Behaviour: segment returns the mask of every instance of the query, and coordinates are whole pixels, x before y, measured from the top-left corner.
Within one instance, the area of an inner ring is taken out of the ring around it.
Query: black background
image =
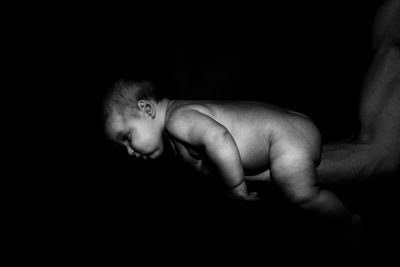
[[[372,19],[381,1],[327,1],[209,2],[168,1],[160,3],[101,4],[89,5],[66,5],[26,8],[18,15],[25,19],[12,34],[18,37],[16,54],[24,60],[24,64],[14,63],[24,71],[33,95],[40,98],[38,108],[31,128],[40,142],[34,149],[38,152],[25,168],[38,170],[40,175],[22,182],[26,188],[35,188],[35,204],[27,204],[37,221],[47,218],[41,225],[52,233],[50,242],[65,241],[72,254],[85,253],[92,247],[107,251],[115,246],[146,259],[183,259],[185,254],[193,260],[217,255],[219,259],[233,260],[237,257],[250,263],[257,259],[268,260],[282,256],[302,255],[306,258],[323,257],[329,260],[348,255],[333,244],[334,234],[327,234],[296,214],[274,197],[274,192],[261,188],[264,200],[261,204],[230,203],[226,201],[218,185],[212,180],[198,177],[174,159],[165,157],[151,164],[134,162],[123,153],[106,142],[103,135],[100,114],[100,103],[103,92],[118,78],[129,78],[152,81],[159,91],[168,98],[257,100],[284,106],[304,113],[313,119],[320,129],[325,143],[355,135],[358,128],[358,103],[364,77],[372,58],[371,33]],[[378,251],[380,255],[390,256],[393,251],[388,244],[394,230],[392,197],[384,184],[347,197],[350,205],[365,216],[368,236],[363,244],[363,257],[367,258]]]

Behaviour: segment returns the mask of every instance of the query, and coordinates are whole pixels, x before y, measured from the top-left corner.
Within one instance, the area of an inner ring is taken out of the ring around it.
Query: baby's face
[[[138,116],[114,114],[110,116],[106,124],[106,133],[111,140],[116,143],[126,147],[128,154],[136,158],[145,159],[156,159],[162,154],[163,148],[162,133],[156,126],[155,122],[149,117],[140,113]]]

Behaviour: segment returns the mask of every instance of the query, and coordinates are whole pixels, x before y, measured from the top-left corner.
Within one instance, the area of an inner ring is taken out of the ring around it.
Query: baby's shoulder
[[[165,121],[165,126],[167,130],[183,130],[182,128],[188,127],[190,125],[194,124],[198,122],[205,116],[209,116],[210,110],[207,106],[200,103],[194,101],[176,100],[171,105],[167,113]]]
[[[192,117],[198,117],[199,115],[203,115],[210,116],[212,112],[208,105],[199,101],[177,100],[175,100],[171,105],[167,113],[167,119],[166,117],[167,122],[173,122],[177,120],[185,119],[189,119]]]

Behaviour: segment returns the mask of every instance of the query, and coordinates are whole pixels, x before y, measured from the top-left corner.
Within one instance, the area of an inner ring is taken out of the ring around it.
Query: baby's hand
[[[257,192],[250,192],[252,193],[248,194],[247,195],[240,198],[241,200],[250,201],[258,201],[260,200],[258,196],[257,197]]]
[[[236,200],[253,201],[258,201],[259,199],[256,192],[251,192],[249,195],[247,192],[247,187],[244,181],[237,186],[233,188],[229,189],[228,193],[231,198]]]

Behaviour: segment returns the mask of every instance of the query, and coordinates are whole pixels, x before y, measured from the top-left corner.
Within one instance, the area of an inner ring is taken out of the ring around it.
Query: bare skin
[[[219,130],[228,132],[234,141],[232,145],[236,146],[238,150],[240,162],[247,179],[261,180],[262,174],[269,170],[270,164],[270,149],[273,136],[277,136],[281,132],[295,132],[297,127],[301,127],[313,132],[314,136],[319,137],[318,131],[306,117],[274,106],[256,102],[230,102],[196,101],[174,100],[167,113],[168,119],[177,113],[194,120],[191,124],[202,123],[203,120],[210,120],[209,124],[215,132]],[[209,173],[211,168],[200,157],[202,152],[195,148],[187,148],[185,145],[174,139],[170,140],[176,154],[180,156],[197,170],[205,174]],[[315,142],[315,154],[314,156],[316,163],[319,159],[319,143]],[[191,127],[201,128],[204,124],[199,126],[191,125]],[[187,153],[182,149],[189,149]],[[286,123],[281,122],[286,119]],[[172,126],[167,125],[167,129]],[[231,186],[235,186],[234,182]]]
[[[113,140],[126,146],[129,154],[138,157],[154,159],[160,155],[164,148],[163,139],[167,139],[177,156],[203,174],[213,174],[220,177],[234,199],[257,200],[256,194],[248,193],[244,179],[259,179],[269,170],[271,183],[275,185],[286,199],[296,207],[330,221],[335,221],[343,227],[350,227],[353,220],[352,215],[338,198],[333,193],[319,188],[317,169],[320,159],[320,135],[314,124],[304,115],[262,103],[254,102],[226,102],[171,100],[165,99],[160,102],[142,100],[138,102],[139,115],[132,117],[116,114],[109,120],[107,131]]]

